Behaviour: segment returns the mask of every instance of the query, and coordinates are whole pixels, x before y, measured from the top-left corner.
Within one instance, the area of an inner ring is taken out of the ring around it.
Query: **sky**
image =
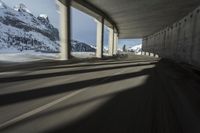
[[[87,43],[95,45],[96,43],[96,23],[93,18],[86,14],[76,9],[72,8],[72,39]],[[59,12],[57,12],[56,1],[57,0],[1,0],[4,2],[9,6],[12,7],[21,3],[25,4],[30,11],[31,11],[33,15],[37,16],[40,14],[47,14],[52,25],[53,25],[57,28],[59,28],[60,21],[59,20]],[[142,44],[141,39],[120,39],[119,42],[119,47],[121,47],[124,45],[126,45],[128,47],[138,44]],[[108,31],[106,27],[105,26],[104,44],[106,48],[108,44]]]

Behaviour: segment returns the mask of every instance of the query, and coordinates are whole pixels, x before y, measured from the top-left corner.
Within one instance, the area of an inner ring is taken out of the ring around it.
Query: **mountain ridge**
[[[59,42],[59,33],[58,29],[53,26],[50,22],[47,14],[40,14],[38,17],[34,16],[31,12],[26,6],[27,5],[21,4],[17,5],[13,8],[8,7],[2,0],[0,0],[0,29],[1,27],[0,34],[0,50],[3,49],[9,49],[15,49],[18,51],[32,50],[38,52],[59,52],[60,47]],[[96,49],[92,46],[78,41],[72,40],[72,52],[94,52]]]

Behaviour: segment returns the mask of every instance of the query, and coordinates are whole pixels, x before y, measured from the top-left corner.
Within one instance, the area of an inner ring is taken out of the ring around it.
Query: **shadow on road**
[[[46,115],[50,115],[60,113],[67,110],[80,105],[81,104],[86,104],[89,102],[112,95],[113,97],[107,101],[107,102],[92,113],[85,116],[86,117],[81,118],[70,124],[64,124],[52,129],[46,132],[58,133],[56,132],[81,133],[79,132],[96,133],[190,133],[200,133],[200,108],[199,106],[200,100],[199,96],[200,92],[200,84],[193,79],[187,72],[175,65],[175,64],[163,61],[157,63],[155,68],[143,70],[143,72],[139,75],[149,75],[147,81],[140,86],[129,88],[124,91],[100,97],[96,97],[97,99],[90,99],[90,100],[72,105],[68,107],[64,107],[45,114]],[[123,79],[127,79],[127,75],[123,75]],[[137,76],[132,76],[128,78],[134,78]],[[109,80],[116,81],[113,78]],[[43,117],[39,115],[38,118]]]
[[[42,118],[46,116],[51,116],[63,112],[81,105],[85,105],[96,100],[111,96],[113,97],[97,109],[72,123],[68,124],[62,123],[62,125],[53,128],[49,127],[50,129],[45,132],[59,133],[63,132],[72,133],[145,133],[200,133],[200,109],[199,105],[200,101],[200,84],[195,80],[186,72],[177,66],[164,60],[161,60],[155,64],[155,68],[148,68],[138,72],[115,75],[93,79],[49,87],[25,91],[2,95],[0,97],[0,105],[3,106],[25,101],[35,99],[69,91],[81,89],[87,87],[91,87],[104,84],[111,83],[133,78],[144,75],[148,75],[148,79],[141,85],[136,87],[125,88],[124,91],[104,95],[83,101],[47,112],[39,114],[29,119],[22,121],[17,124],[22,124]],[[110,68],[89,69],[88,72],[105,70],[129,67],[133,67],[133,65],[127,65]]]
[[[129,64],[133,63],[133,61],[129,60],[125,61],[109,61],[96,64],[92,63],[94,64],[81,64],[69,66],[68,65],[64,65],[58,66],[59,65],[50,67],[45,67],[34,69],[35,70],[42,70],[55,69],[70,68],[75,68],[86,67],[97,66],[101,66],[114,65],[123,64],[121,65],[125,64]],[[155,62],[159,60],[134,60],[134,64],[135,63],[146,63],[155,61]]]
[[[47,78],[59,76],[64,76],[68,75],[77,74],[93,72],[109,70],[125,68],[132,67],[136,67],[140,66],[151,65],[155,64],[155,62],[151,63],[141,64],[132,64],[134,63],[127,65],[126,64],[124,65],[108,67],[93,68],[89,69],[73,70],[69,71],[65,71],[50,73],[40,74],[32,75],[18,76],[12,77],[8,77],[0,78],[0,83],[6,83],[10,82],[23,81],[36,79]]]
[[[116,75],[112,76],[108,76],[99,78],[86,80],[82,81],[69,83],[65,84],[48,87],[25,91],[17,92],[8,94],[4,94],[0,95],[0,106],[6,105],[29,100],[35,99],[48,96],[57,94],[69,91],[81,89],[86,87],[90,87],[103,84],[109,83],[126,79],[132,78],[143,75],[148,74],[151,69],[150,67],[150,69],[146,69],[139,72],[123,74]],[[128,66],[131,67],[133,67],[133,65]],[[125,67],[121,67],[119,68],[123,68]],[[111,69],[110,67],[109,69]],[[104,68],[103,70],[105,70]]]

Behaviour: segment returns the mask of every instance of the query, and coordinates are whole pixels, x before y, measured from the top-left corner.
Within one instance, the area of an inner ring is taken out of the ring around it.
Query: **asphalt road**
[[[122,59],[112,59],[96,62],[83,62],[75,64],[59,64],[50,65],[43,63],[43,66],[38,67],[37,63],[26,69],[24,67],[3,72],[0,73],[0,133],[37,133],[41,132],[48,133],[104,133],[200,133],[200,82],[198,78],[178,65],[166,60],[161,60],[144,56],[130,56]]]

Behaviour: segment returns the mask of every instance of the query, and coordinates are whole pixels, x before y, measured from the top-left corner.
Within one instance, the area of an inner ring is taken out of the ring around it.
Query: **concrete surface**
[[[108,42],[109,43],[108,46],[108,50],[109,56],[113,56],[114,52],[114,29],[112,28],[108,28],[109,33]]]
[[[104,39],[104,20],[102,17],[101,21],[95,20],[95,21],[97,25],[97,29],[96,32],[97,30],[96,37],[96,57],[98,58],[102,58],[103,57],[103,53]]]
[[[60,15],[60,30],[59,34],[60,38],[60,55],[61,60],[67,60],[71,58],[71,54],[70,56],[71,50],[71,7],[69,5],[65,5],[59,1],[57,1],[58,7],[59,5]]]
[[[96,62],[83,62],[75,64],[63,64],[56,63],[49,66],[44,63],[43,67],[37,67],[37,63],[34,63],[35,69],[17,69],[23,73],[18,74],[10,73],[12,74],[1,75],[0,80],[0,133],[27,133],[52,132],[59,133],[63,132],[72,133],[151,133],[200,133],[200,109],[199,105],[200,97],[200,83],[198,79],[178,65],[166,60],[159,60],[155,58],[146,56],[135,56],[131,55],[125,59],[113,59]]]
[[[92,6],[100,10],[101,15],[108,16],[109,16],[110,19],[114,21],[120,33],[119,38],[125,39],[126,38],[142,38],[146,36],[150,35],[160,30],[169,25],[182,18],[188,13],[193,10],[199,5],[200,5],[200,1],[198,0],[143,0],[83,0],[72,0],[82,4],[86,7],[90,7]],[[82,11],[87,13],[87,10],[85,9],[80,8]],[[97,16],[92,14],[93,13],[88,13],[94,17],[98,17]],[[96,9],[92,8],[90,9],[96,11],[94,10]],[[80,7],[75,7],[78,8]]]
[[[176,22],[170,26],[158,32],[143,39],[143,51],[158,54],[160,57],[167,58],[180,62],[189,64],[197,67],[200,68],[200,39],[200,7],[198,7],[180,20]]]

